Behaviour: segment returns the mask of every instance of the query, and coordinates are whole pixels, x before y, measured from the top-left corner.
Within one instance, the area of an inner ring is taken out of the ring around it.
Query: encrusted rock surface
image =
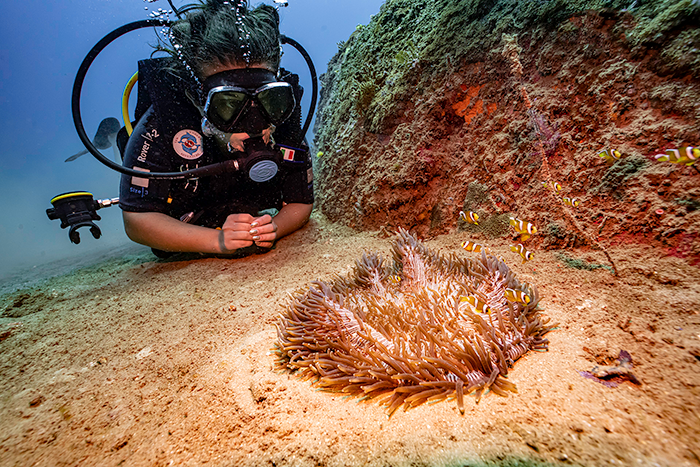
[[[316,147],[324,154],[316,160],[318,206],[329,219],[360,229],[412,228],[421,236],[439,234],[457,227],[494,238],[509,233],[504,224],[511,213],[534,222],[543,234],[533,239],[536,247],[553,248],[588,245],[597,237],[603,246],[624,243],[648,243],[665,249],[665,253],[700,260],[700,173],[693,168],[655,161],[654,156],[666,149],[700,143],[700,6],[689,0],[649,2],[517,1],[423,1],[389,0],[367,26],[360,26],[339,49],[322,78],[322,96],[316,124]],[[573,226],[560,199],[546,192],[539,143],[544,143],[552,179],[564,187],[559,195],[580,198],[582,205],[573,213],[586,235]],[[458,225],[458,211],[470,209],[478,213],[485,226]],[[619,149],[623,157],[612,166],[596,155],[603,148]],[[536,131],[537,122],[547,130],[544,136]]]

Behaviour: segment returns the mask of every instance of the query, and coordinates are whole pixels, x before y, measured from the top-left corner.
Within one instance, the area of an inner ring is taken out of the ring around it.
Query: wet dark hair
[[[265,64],[277,70],[280,59],[280,46],[279,15],[274,7],[267,5],[260,5],[250,11],[246,0],[204,0],[196,4],[186,5],[180,9],[186,11],[183,18],[174,22],[170,29],[170,47],[160,47],[175,59],[174,70],[183,77],[191,79],[191,72],[201,80],[204,66],[234,65],[245,66]]]

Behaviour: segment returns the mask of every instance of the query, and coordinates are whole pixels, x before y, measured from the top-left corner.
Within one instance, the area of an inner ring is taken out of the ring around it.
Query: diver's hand
[[[221,252],[225,254],[232,253],[238,249],[247,247],[252,245],[254,237],[251,231],[251,225],[256,219],[252,216],[246,213],[240,213],[238,214],[232,214],[228,216],[219,234],[219,244]]]
[[[277,238],[277,226],[270,215],[264,215],[264,216],[254,219],[250,226],[251,228],[249,232],[252,236],[252,239],[257,246],[264,248],[271,248]]]
[[[228,147],[230,152],[238,151],[242,152],[245,151],[245,147],[244,142],[245,140],[250,138],[250,135],[246,133],[235,133],[230,136]]]

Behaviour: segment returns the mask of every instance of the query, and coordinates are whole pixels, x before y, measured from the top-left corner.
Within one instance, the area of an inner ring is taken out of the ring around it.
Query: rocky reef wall
[[[653,156],[669,148],[700,144],[700,2],[693,0],[636,1],[516,0],[388,0],[367,26],[361,25],[339,49],[322,78],[321,100],[315,129],[317,205],[329,219],[360,229],[410,228],[425,237],[459,227],[476,236],[498,237],[508,234],[507,221],[511,214],[535,223],[543,234],[533,238],[534,246],[552,248],[590,245],[593,238],[605,245],[640,241],[666,248],[668,253],[700,260],[700,173],[693,167],[657,161]],[[482,218],[479,227],[458,221],[459,210],[472,210]],[[623,156],[612,164],[597,156],[605,148],[617,149]],[[576,209],[562,203],[565,196],[582,201]],[[560,193],[542,185],[546,182],[562,184]]]

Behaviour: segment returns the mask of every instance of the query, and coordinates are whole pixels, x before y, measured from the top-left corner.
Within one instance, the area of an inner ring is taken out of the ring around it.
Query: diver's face
[[[262,115],[260,111],[249,109],[239,116],[244,117],[239,125],[231,126],[221,125],[216,116],[229,121],[233,115],[227,117],[226,94],[222,93],[220,98],[216,100],[217,106],[212,108],[218,109],[216,115],[211,115],[207,112],[209,101],[203,110],[206,114],[207,118],[203,120],[203,132],[208,133],[204,129],[205,122],[209,129],[216,136],[215,140],[222,151],[244,151],[244,140],[254,136],[262,136],[266,145],[270,140],[270,136],[274,128]],[[229,64],[215,64],[203,66],[201,72],[201,82],[205,83],[204,91],[208,93],[207,79],[215,75],[229,71],[240,70],[263,70],[268,73],[268,77],[264,82],[268,81],[271,72],[273,82],[276,71],[271,65],[264,63],[256,63],[249,66]],[[232,85],[240,85],[237,80],[230,82],[225,81],[216,84],[225,86]],[[257,89],[260,83],[246,83]],[[256,103],[250,102],[251,106],[255,107]]]
[[[205,71],[206,76],[202,83],[203,113],[209,123],[224,133],[246,133],[250,135],[259,135],[266,129],[282,124],[293,112],[296,106],[293,86],[289,82],[278,81],[275,72],[263,66],[245,67],[228,65],[226,66],[209,66]]]

